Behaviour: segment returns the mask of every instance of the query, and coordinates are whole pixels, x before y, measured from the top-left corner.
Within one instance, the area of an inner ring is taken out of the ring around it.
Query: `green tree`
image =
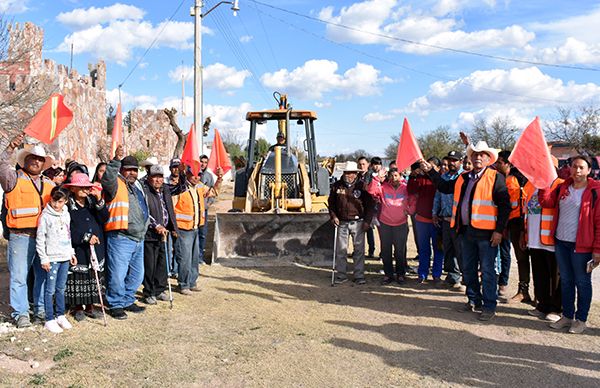
[[[441,126],[430,132],[422,135],[417,138],[417,141],[424,157],[427,158],[434,156],[441,158],[446,155],[450,150],[462,150],[464,147],[458,135],[450,131],[449,126]],[[385,148],[385,156],[389,159],[395,160],[397,156],[398,145],[399,141],[399,135],[394,135],[392,138],[392,142]]]
[[[491,147],[498,148],[504,150],[512,150],[516,141],[516,136],[519,132],[519,129],[515,126],[510,118],[505,116],[506,117],[496,117],[490,122],[489,122],[482,118],[476,120],[470,132],[471,142],[484,141]]]
[[[255,159],[257,160],[262,157],[266,156],[267,153],[270,147],[270,143],[264,138],[260,138],[256,140],[255,151]]]

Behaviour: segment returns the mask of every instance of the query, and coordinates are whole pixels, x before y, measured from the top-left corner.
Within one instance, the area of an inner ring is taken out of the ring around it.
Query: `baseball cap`
[[[164,172],[162,166],[158,165],[151,165],[149,171],[148,176],[152,176],[159,175],[164,176]]]
[[[448,153],[446,157],[447,158],[457,160],[462,160],[463,156],[461,152],[453,150],[449,152]]]
[[[181,163],[181,160],[178,158],[172,158],[170,162],[169,168],[172,168],[179,167]]]
[[[139,164],[137,160],[134,156],[129,155],[122,159],[121,164],[121,168],[124,169],[130,169],[139,168]]]

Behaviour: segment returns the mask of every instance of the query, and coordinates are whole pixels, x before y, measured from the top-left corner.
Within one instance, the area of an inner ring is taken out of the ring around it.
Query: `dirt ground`
[[[126,321],[108,320],[108,327],[103,327],[101,321],[89,320],[75,324],[72,331],[58,335],[50,334],[38,327],[16,331],[9,323],[0,323],[0,384],[4,386],[44,385],[51,386],[205,386],[245,387],[300,386],[306,387],[349,386],[557,386],[597,387],[600,383],[600,305],[594,301],[589,322],[591,328],[581,336],[551,331],[545,322],[527,315],[528,304],[499,305],[497,317],[489,323],[479,323],[475,314],[458,312],[465,299],[459,293],[427,285],[417,285],[414,276],[403,286],[380,286],[380,264],[372,260],[368,265],[367,286],[358,286],[348,283],[330,288],[330,270],[298,266],[241,269],[215,265],[202,267],[200,284],[202,291],[190,297],[176,294],[173,311],[163,302],[138,315],[130,314]],[[7,314],[8,293],[4,244],[0,248],[0,309]],[[514,265],[510,283],[514,290],[517,270]]]

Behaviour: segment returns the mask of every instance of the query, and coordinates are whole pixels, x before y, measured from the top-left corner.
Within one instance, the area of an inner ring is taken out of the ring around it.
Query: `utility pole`
[[[202,9],[204,6],[204,0],[195,0],[194,7],[191,8],[190,15],[194,17],[194,34],[195,38],[194,49],[194,125],[201,155],[204,154],[203,127],[203,77],[202,56],[201,52],[202,48],[202,38],[201,34],[202,22],[202,18],[206,16],[221,4],[232,4],[231,9],[236,17],[239,10],[238,0],[230,1],[221,1],[202,15]]]

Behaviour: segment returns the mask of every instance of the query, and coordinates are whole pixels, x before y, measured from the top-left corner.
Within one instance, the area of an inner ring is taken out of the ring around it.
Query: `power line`
[[[325,24],[334,26],[351,31],[357,32],[374,36],[387,39],[415,45],[430,48],[457,53],[469,55],[504,61],[550,67],[569,69],[574,70],[593,71],[598,72],[600,69],[598,68],[569,65],[553,64],[544,62],[505,57],[471,51],[424,43],[404,38],[397,37],[375,32],[363,30],[342,24],[329,21],[282,8],[255,0],[248,0],[254,3],[290,14]]]
[[[332,40],[314,33],[301,27],[295,25],[288,20],[284,20],[264,11],[263,13],[271,18],[280,22],[285,25],[296,29],[312,36],[342,47],[348,50],[353,51],[367,57],[378,60],[403,69],[430,77],[435,79],[439,79],[447,81],[454,81],[450,78],[441,76],[413,68],[394,62],[390,60],[373,55],[360,50]],[[551,99],[540,97],[524,95],[478,86],[479,89],[490,92],[513,97],[519,97],[528,99],[554,103],[568,104],[572,101],[567,101]],[[471,86],[476,86],[464,79],[463,82]]]
[[[137,68],[148,53],[153,47],[156,43],[158,39],[175,16],[178,12],[182,6],[185,1],[186,0],[182,0],[179,4],[175,10],[164,24],[159,32],[155,37],[151,43],[146,49],[142,56],[138,60],[131,70],[129,72],[122,82],[118,86],[119,90],[125,83]]]

